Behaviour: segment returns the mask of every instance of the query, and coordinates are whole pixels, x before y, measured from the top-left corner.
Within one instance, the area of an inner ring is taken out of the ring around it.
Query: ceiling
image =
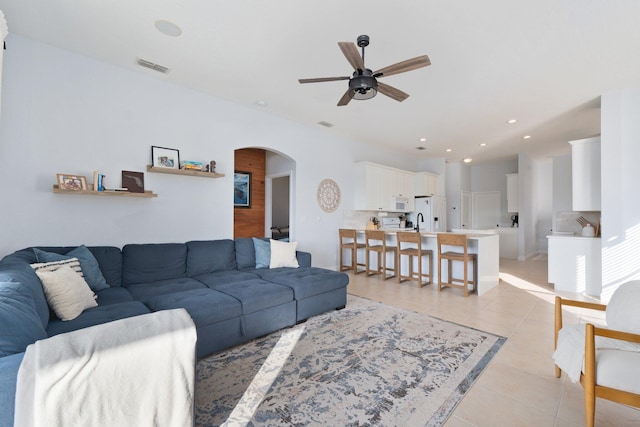
[[[238,0],[153,0],[0,0],[11,32],[162,79],[317,128],[322,120],[334,126],[322,130],[373,145],[389,146],[417,158],[444,157],[453,163],[470,156],[475,163],[512,158],[520,151],[538,159],[570,152],[566,141],[594,136],[600,133],[599,95],[614,90],[640,86],[640,3],[636,0],[540,0],[527,2],[508,0],[422,0],[370,1]],[[298,78],[348,76],[353,71],[338,47],[338,41],[356,41],[358,34],[369,34],[372,43],[366,48],[365,65],[373,70],[427,53],[433,65],[380,80],[411,95],[401,103],[379,94],[371,100],[355,101],[344,107],[335,106],[347,88],[347,80],[299,85]],[[181,27],[182,35],[170,38],[154,27],[157,20],[169,20]],[[170,68],[166,76],[135,64],[138,57]]]

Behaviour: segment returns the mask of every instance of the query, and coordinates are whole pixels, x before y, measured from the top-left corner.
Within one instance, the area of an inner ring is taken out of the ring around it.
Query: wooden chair
[[[366,252],[366,266],[367,276],[378,274],[382,274],[385,281],[386,280],[397,276],[397,272],[396,251],[398,247],[386,245],[386,236],[384,231],[376,230],[365,230]],[[372,251],[377,253],[377,270],[371,270],[370,255]],[[391,253],[393,253],[394,267],[389,269],[386,264],[387,253]],[[393,275],[387,275],[387,271],[392,271]]]
[[[339,229],[340,249],[340,271],[353,270],[355,275],[366,271],[366,263],[358,263],[357,255],[358,249],[364,249],[367,245],[364,243],[357,243],[356,229]],[[343,255],[345,250],[351,251],[351,264],[345,264]],[[365,267],[364,269],[358,269],[359,266]]]
[[[586,323],[585,328],[584,362],[580,378],[584,393],[586,427],[594,427],[596,397],[640,408],[640,383],[636,380],[640,377],[636,374],[640,365],[640,352],[616,349],[596,349],[595,336],[606,337],[633,343],[640,344],[640,335],[633,333],[599,327]],[[555,296],[554,349],[558,347],[558,339],[559,333],[563,326],[562,315],[564,305],[602,311],[607,310],[607,306],[603,304],[572,300]],[[561,370],[556,364],[555,369],[556,378],[561,376]],[[630,324],[634,321],[630,319]]]
[[[398,271],[398,284],[406,280],[417,281],[419,287],[432,283],[433,261],[433,250],[422,250],[421,235],[416,232],[397,232],[397,247],[398,257],[397,261]],[[408,275],[402,275],[401,260],[403,255],[408,256]],[[425,274],[422,270],[422,256],[428,256],[428,268]],[[414,258],[417,262],[417,272],[413,272],[413,264]],[[402,243],[409,245],[403,248]],[[422,281],[426,277],[426,282]]]
[[[469,285],[471,285],[471,292],[476,292],[478,279],[477,274],[477,256],[468,252],[467,235],[455,233],[437,233],[438,259],[438,290],[441,291],[443,287],[459,287],[463,288],[465,298],[469,293]],[[454,278],[452,268],[453,261],[458,261],[463,263],[463,278]],[[442,260],[446,260],[448,264],[448,277],[447,281],[443,281],[442,270]],[[470,279],[468,269],[470,261],[472,263],[473,271],[473,280]],[[460,248],[456,251],[452,250],[443,251],[443,246]]]

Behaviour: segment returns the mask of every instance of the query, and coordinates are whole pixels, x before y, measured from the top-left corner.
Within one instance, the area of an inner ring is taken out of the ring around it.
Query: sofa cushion
[[[137,284],[142,283],[154,282],[162,280],[180,278],[186,276],[186,266],[187,246],[184,244],[167,243],[169,244],[129,244],[124,246],[122,251],[123,255],[123,285]]]
[[[75,258],[79,260],[83,275],[92,290],[96,291],[104,289],[109,287],[101,271],[97,260],[90,250],[86,246],[82,245],[74,249],[63,255],[53,252],[44,251],[37,248],[33,249],[39,263],[45,263]]]
[[[244,271],[232,270],[225,271],[221,271],[213,273],[205,274],[193,278],[203,283],[209,287],[214,287],[219,284],[240,282],[247,280],[253,280],[260,277],[253,273]]]
[[[190,290],[207,288],[204,284],[194,279],[193,278],[183,278],[163,280],[147,283],[133,284],[125,287],[136,300],[144,302],[153,297],[160,295],[170,294]]]
[[[295,269],[287,268],[263,270],[255,270],[265,280],[290,287],[294,291],[295,299],[299,300],[347,286],[349,279],[347,274],[316,267],[309,267]]]
[[[235,245],[233,240],[225,239],[224,240],[202,241],[191,241],[186,243],[187,247],[187,276],[192,277],[209,273],[226,270],[232,270],[236,268]]]
[[[30,290],[22,284],[18,282],[0,282],[0,357],[7,356],[13,354],[24,352],[27,346],[37,340],[46,338],[47,336],[36,310],[35,306],[30,294]]]
[[[293,292],[291,288],[256,278],[257,279],[233,283],[220,284],[212,288],[234,297],[242,303],[242,313],[245,314],[253,313],[264,309],[274,307],[288,302],[293,301]]]
[[[118,303],[134,301],[133,297],[128,290],[122,287],[111,287],[95,293],[97,297],[97,302],[99,306],[106,305],[116,304]]]
[[[255,250],[252,238],[236,238],[235,241],[235,250],[237,267],[238,269],[255,268],[256,262],[255,254]]]
[[[178,308],[184,308],[189,314],[198,328],[240,316],[242,311],[240,302],[234,298],[221,292],[207,288],[174,293],[169,295],[161,295],[148,299],[145,303],[154,311]]]
[[[105,323],[111,321],[149,313],[150,311],[144,304],[138,301],[132,301],[123,303],[100,306],[86,310],[78,317],[69,321],[63,321],[59,319],[52,318],[47,328],[47,333],[51,336]]]
[[[0,282],[18,282],[29,289],[37,313],[43,328],[46,328],[49,320],[50,312],[41,283],[35,272],[28,262],[25,262],[15,258],[5,258],[0,264]],[[30,261],[36,262],[35,256],[32,251],[29,251],[33,257]]]
[[[66,321],[72,320],[80,315],[85,309],[97,306],[95,299],[95,295],[86,282],[80,275],[69,266],[64,266],[53,271],[35,270],[42,283],[47,300],[49,305],[59,318]]]

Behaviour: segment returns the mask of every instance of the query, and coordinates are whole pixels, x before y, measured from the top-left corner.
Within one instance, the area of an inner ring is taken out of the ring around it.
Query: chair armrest
[[[563,325],[562,314],[562,306],[570,306],[594,310],[602,311],[606,311],[606,305],[604,304],[581,301],[568,299],[557,296],[556,295],[555,299],[554,328],[554,351],[557,347],[558,334]]]
[[[556,296],[553,329],[553,346],[554,352],[558,347],[558,334],[562,328],[562,306],[568,306],[582,308],[593,310],[605,311],[608,307],[604,304],[600,304],[592,302],[579,301]],[[556,367],[556,377],[560,378],[560,368]]]

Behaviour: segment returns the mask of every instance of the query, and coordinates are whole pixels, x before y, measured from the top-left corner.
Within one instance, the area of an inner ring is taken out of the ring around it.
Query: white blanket
[[[564,326],[559,332],[557,346],[553,356],[556,365],[565,372],[572,382],[578,382],[583,368],[585,349],[585,340],[586,328],[585,324],[573,324],[575,325]],[[640,345],[624,341],[603,337],[595,336],[595,345],[596,349],[615,349],[640,352]]]
[[[196,331],[192,320],[185,310],[178,309],[152,313],[111,322],[56,336],[36,342],[28,347],[19,371],[16,398],[15,427],[123,426],[148,427],[171,426],[192,426],[194,412],[195,356]]]

